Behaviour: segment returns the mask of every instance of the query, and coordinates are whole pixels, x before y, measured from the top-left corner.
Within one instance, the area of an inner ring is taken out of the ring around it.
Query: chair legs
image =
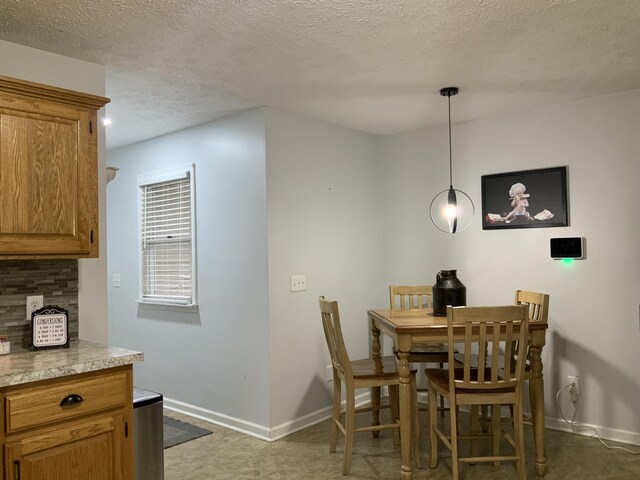
[[[437,421],[437,410],[433,408],[429,408],[428,415],[429,413],[429,427],[430,449],[430,461],[429,468],[436,468],[438,456],[438,440],[436,432],[434,428]],[[428,388],[428,401],[430,405],[435,405],[437,395],[434,388]]]
[[[330,452],[336,452],[338,432],[343,431],[345,439],[343,467],[343,475],[350,474],[354,437],[354,433],[361,430],[355,429],[355,416],[357,411],[355,405],[355,395],[351,395],[348,390],[346,397],[346,406],[344,414],[344,421],[341,425],[341,397],[342,383],[339,378],[334,378],[332,422],[330,436]],[[411,375],[411,381],[412,402],[411,409],[411,432],[412,454],[417,468],[422,468],[422,464],[419,449],[419,430],[417,403],[417,392],[415,375]],[[388,385],[391,422],[399,422],[399,385]],[[380,425],[379,419],[380,405],[380,387],[371,387],[373,422],[374,426]],[[397,426],[393,430],[393,437],[394,445],[400,445],[400,432]],[[364,407],[365,411],[370,409]],[[379,434],[379,429],[375,433]]]
[[[514,411],[514,440],[516,451],[516,455],[519,457],[516,464],[519,480],[526,480],[524,445],[523,416],[521,401],[515,405]]]
[[[471,455],[474,459],[462,458],[462,462],[468,462],[472,465],[476,463],[475,458],[479,460],[476,443],[481,433],[485,429],[480,427],[479,417],[480,407],[476,405],[470,405],[470,435],[461,435],[458,426],[459,411],[456,404],[456,408],[450,408],[450,433],[449,437],[437,427],[438,417],[436,409],[429,409],[430,460],[428,468],[436,468],[438,461],[438,444],[441,440],[451,451],[451,459],[452,479],[457,480],[459,476],[459,468],[460,458],[458,446],[458,440],[471,439]],[[517,475],[518,480],[526,480],[524,445],[524,436],[522,406],[520,401],[514,405],[513,438],[505,431],[501,418],[501,405],[491,405],[491,421],[487,428],[491,428],[490,435],[492,442],[492,456],[484,460],[492,462],[496,466],[500,466],[500,462],[497,458],[516,461]],[[500,442],[503,434],[515,449],[515,456],[501,456],[500,451]],[[432,387],[429,391],[429,402],[435,401],[437,393]]]
[[[334,375],[334,381],[332,413],[332,419],[330,437],[330,452],[333,453],[336,451],[337,440],[338,436],[338,424],[340,420],[341,400],[341,390],[342,382]]]
[[[343,472],[344,476],[349,474],[351,466],[351,461],[355,423],[355,397],[352,395],[347,395],[346,402],[345,421],[344,425],[345,431],[345,442],[344,451]]]
[[[420,453],[420,433],[418,413],[417,392],[416,376],[412,375],[411,379],[412,401],[412,450],[415,463],[417,468],[422,468],[422,463]]]
[[[491,406],[491,424],[492,428],[491,433],[492,433],[493,455],[495,456],[499,456],[502,424],[501,421],[501,405],[495,404]],[[493,466],[500,466],[500,461],[495,461]]]
[[[392,421],[399,421],[399,389],[398,385],[390,385],[388,388],[389,392],[390,414]],[[393,444],[396,446],[400,445],[400,434],[399,429],[394,429],[393,434]]]
[[[380,419],[379,421],[380,413],[380,405],[381,391],[381,387],[371,387],[371,395],[372,417],[372,426],[380,425]],[[372,434],[374,438],[379,438],[380,430],[373,430]]]

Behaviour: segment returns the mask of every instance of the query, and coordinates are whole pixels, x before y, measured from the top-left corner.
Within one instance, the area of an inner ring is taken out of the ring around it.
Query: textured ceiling
[[[502,112],[640,87],[640,1],[632,0],[139,0],[1,0],[0,5],[0,39],[107,65],[108,114],[115,121],[106,134],[109,149],[205,122],[230,113],[258,106],[270,105],[375,134],[389,134],[446,122],[446,102],[437,93],[442,86],[459,85],[461,93],[453,102],[454,122]]]

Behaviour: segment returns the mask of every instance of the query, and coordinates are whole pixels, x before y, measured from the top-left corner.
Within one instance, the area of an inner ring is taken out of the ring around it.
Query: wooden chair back
[[[458,342],[457,348],[462,352],[455,356],[463,362],[462,373],[455,373],[459,368],[449,368],[449,383],[452,397],[458,389],[475,390],[480,394],[482,390],[489,390],[519,387],[524,374],[525,359],[525,351],[528,339],[528,323],[527,306],[510,306],[480,307],[447,307],[449,358],[449,365],[454,365],[454,330],[464,329],[465,342]],[[512,366],[508,359],[515,358],[515,362]],[[477,354],[477,361],[473,358]]]
[[[351,365],[345,345],[341,327],[338,305],[337,301],[332,301],[326,300],[323,296],[319,296],[319,301],[323,327],[327,344],[331,359],[332,364],[340,379],[346,383],[348,379],[352,378],[352,372]]]
[[[528,309],[529,322],[548,322],[549,299],[549,295],[547,294],[529,291],[520,290],[516,290],[515,297],[515,305],[526,305]]]
[[[391,285],[389,288],[390,310],[394,310],[423,309],[432,307],[432,286],[426,286],[422,285],[418,286],[401,286]]]

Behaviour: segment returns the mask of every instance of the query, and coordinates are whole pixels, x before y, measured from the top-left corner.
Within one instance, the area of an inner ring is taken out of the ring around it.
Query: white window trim
[[[147,306],[162,309],[177,309],[191,311],[197,310],[197,248],[196,225],[197,221],[196,210],[195,183],[196,183],[195,172],[195,164],[191,164],[171,169],[145,174],[137,175],[138,245],[138,280],[138,298],[137,302],[142,306]],[[192,268],[192,288],[191,303],[183,303],[170,299],[164,300],[160,299],[156,300],[151,300],[147,298],[142,298],[142,264],[140,247],[142,243],[141,235],[142,231],[142,187],[151,184],[184,179],[190,177],[191,210]]]

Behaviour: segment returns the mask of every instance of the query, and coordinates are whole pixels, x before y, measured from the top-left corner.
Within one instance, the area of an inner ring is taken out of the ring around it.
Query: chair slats
[[[393,285],[389,287],[390,307],[393,310],[419,309],[432,308],[432,286],[421,285],[417,286],[397,286]]]

